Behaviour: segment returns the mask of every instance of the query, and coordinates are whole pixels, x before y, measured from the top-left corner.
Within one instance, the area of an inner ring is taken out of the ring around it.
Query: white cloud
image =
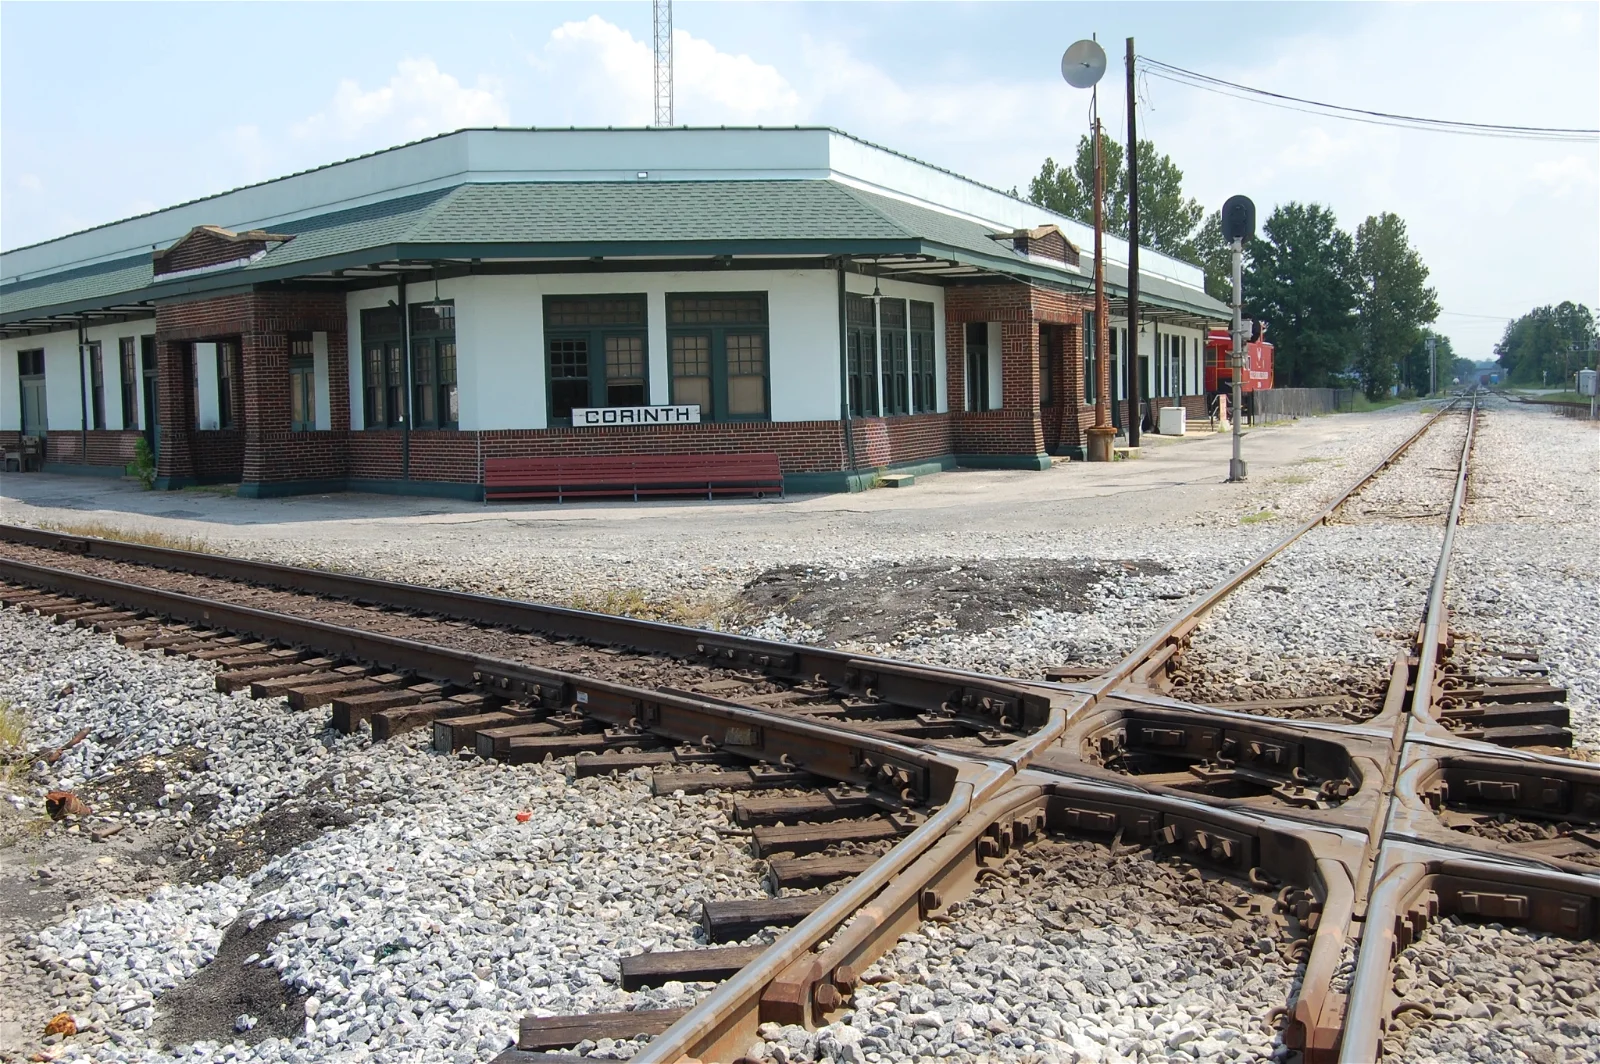
[[[637,40],[626,30],[594,14],[581,22],[568,22],[553,30],[542,52],[529,57],[534,66],[545,74],[553,91],[543,102],[547,112],[559,106],[566,121],[582,124],[648,125],[654,117],[653,48],[649,42]],[[674,107],[676,124],[791,124],[805,119],[800,95],[775,67],[717,49],[712,43],[679,29],[674,32]]]
[[[383,86],[365,91],[355,79],[342,79],[327,107],[291,127],[291,135],[300,140],[368,141],[378,134],[384,141],[411,140],[464,127],[510,125],[510,113],[501,88],[481,77],[475,87],[464,86],[454,75],[441,71],[431,58],[409,58],[399,61],[395,75]]]
[[[23,190],[33,192],[40,191],[43,187],[43,183],[41,179],[38,175],[30,173],[19,174],[15,181],[16,185]]]

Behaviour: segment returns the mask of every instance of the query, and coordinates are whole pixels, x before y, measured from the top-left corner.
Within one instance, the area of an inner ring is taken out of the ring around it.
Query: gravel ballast
[[[1550,682],[1567,686],[1575,743],[1591,751],[1600,750],[1600,433],[1593,424],[1492,398],[1479,420],[1468,497],[1453,556],[1449,598],[1452,630],[1458,637],[1452,660],[1463,670],[1508,675],[1516,666],[1497,655],[1501,650],[1534,652],[1549,669]]]
[[[992,878],[939,922],[926,923],[866,972],[849,1017],[810,1034],[798,1028],[764,1028],[760,1053],[771,1060],[831,1060],[853,1064],[932,1059],[959,1061],[1265,1061],[1277,1054],[1277,1031],[1268,1014],[1293,999],[1300,964],[1286,959],[1287,926],[1271,915],[1273,899],[1236,882],[1139,849],[1116,853],[1096,842],[1050,837],[1007,859],[1004,876]],[[1245,914],[1236,920],[1223,906]]]
[[[714,795],[651,797],[647,778],[567,778],[565,764],[513,766],[433,755],[422,731],[382,744],[328,731],[323,713],[294,714],[283,701],[216,695],[208,665],[126,651],[107,638],[0,610],[0,634],[12,665],[0,693],[28,716],[31,747],[60,743],[84,726],[92,733],[55,765],[11,784],[10,806],[37,815],[46,788],[74,789],[91,801],[102,781],[173,751],[202,751],[204,768],[174,771],[155,807],[119,812],[106,805],[71,831],[61,825],[22,840],[12,891],[58,882],[80,862],[102,873],[68,913],[6,928],[5,965],[28,974],[7,992],[5,1021],[32,1043],[51,1014],[69,1011],[80,1026],[63,1059],[166,1061],[160,1045],[169,1035],[198,1033],[172,1021],[163,993],[181,988],[170,1004],[217,1006],[235,992],[273,1009],[267,1016],[241,1011],[187,1052],[188,1059],[476,1061],[506,1048],[522,1015],[689,1005],[699,990],[679,984],[629,994],[616,988],[618,957],[651,949],[695,948],[701,902],[708,897],[762,897],[760,871]],[[270,859],[248,875],[210,878],[219,845],[288,804],[315,800],[348,820]],[[183,993],[232,933],[244,935],[265,921],[279,931],[248,954],[234,985]],[[285,992],[263,995],[257,968],[264,964]],[[124,828],[101,844],[84,836],[120,822]]]

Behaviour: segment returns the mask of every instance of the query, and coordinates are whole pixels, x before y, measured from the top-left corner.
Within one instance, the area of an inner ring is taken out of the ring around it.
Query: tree
[[[1402,363],[1423,335],[1423,328],[1437,319],[1439,312],[1434,289],[1425,285],[1429,272],[1418,252],[1409,245],[1404,222],[1396,215],[1387,212],[1370,217],[1357,228],[1355,239],[1355,261],[1359,286],[1359,319],[1361,335],[1357,371],[1368,399],[1379,399],[1398,380]]]
[[[1275,379],[1279,387],[1318,387],[1338,384],[1348,369],[1356,342],[1357,298],[1353,242],[1349,234],[1339,229],[1332,211],[1319,205],[1291,202],[1277,206],[1262,227],[1263,236],[1246,241],[1247,264],[1243,291],[1247,316],[1263,319],[1271,325],[1270,339],[1275,347]]]
[[[1460,359],[1455,355],[1450,338],[1431,329],[1423,329],[1420,333],[1402,361],[1398,379],[1401,384],[1419,394],[1428,393],[1433,366],[1437,366],[1437,383],[1439,390],[1445,390],[1453,377],[1462,376],[1456,363],[1467,362],[1467,372],[1471,374],[1471,364],[1469,360]],[[1427,345],[1429,337],[1435,341],[1434,359],[1430,360]]]
[[[1593,312],[1586,306],[1567,301],[1558,305],[1539,307],[1510,323],[1495,351],[1508,382],[1522,384],[1568,384],[1577,369],[1595,366],[1596,326]]]
[[[1206,292],[1214,298],[1230,304],[1232,299],[1231,250],[1222,235],[1220,209],[1207,217],[1194,239],[1195,258],[1204,271],[1204,283]],[[1245,251],[1248,257],[1248,243]]]
[[[1183,197],[1182,172],[1168,155],[1158,153],[1152,141],[1139,141],[1141,245],[1192,262],[1198,257],[1194,241],[1204,210],[1197,201]],[[1029,201],[1092,226],[1093,222],[1094,152],[1090,135],[1080,137],[1071,169],[1060,166],[1051,158],[1046,159],[1038,175],[1029,181]],[[1107,232],[1126,238],[1128,234],[1128,178],[1123,147],[1102,132],[1104,225]]]

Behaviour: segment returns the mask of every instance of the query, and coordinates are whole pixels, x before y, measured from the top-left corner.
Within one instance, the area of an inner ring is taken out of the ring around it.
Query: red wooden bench
[[[669,495],[704,494],[709,499],[719,495],[748,494],[761,497],[767,494],[783,495],[783,480],[777,453],[678,455],[619,455],[543,458],[491,458],[484,461],[484,499],[555,498],[558,502],[569,498],[623,496]]]

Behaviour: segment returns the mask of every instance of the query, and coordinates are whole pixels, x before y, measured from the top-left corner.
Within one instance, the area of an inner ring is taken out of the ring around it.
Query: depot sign
[[[573,408],[572,413],[572,423],[574,427],[603,427],[700,423],[700,405],[656,406],[591,408]]]

